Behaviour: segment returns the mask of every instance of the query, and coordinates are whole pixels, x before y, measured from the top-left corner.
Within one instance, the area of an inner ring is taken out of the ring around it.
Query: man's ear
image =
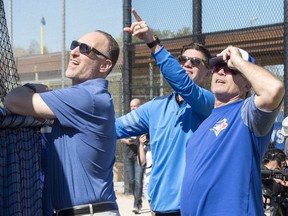
[[[106,59],[105,62],[100,65],[100,69],[99,72],[103,73],[107,73],[112,67],[112,61],[108,59]]]
[[[206,78],[209,79],[212,74],[212,69],[207,69],[206,74]]]
[[[249,97],[251,95],[252,85],[250,83],[246,83],[243,88],[243,89],[245,93],[245,98]]]
[[[245,87],[244,85],[245,92],[251,91],[252,87],[253,86],[249,83],[246,83]]]

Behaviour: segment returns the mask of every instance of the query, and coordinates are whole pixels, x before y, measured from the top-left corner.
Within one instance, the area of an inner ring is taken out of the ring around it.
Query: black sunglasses
[[[181,64],[185,64],[187,61],[191,61],[189,62],[194,66],[199,66],[201,63],[202,61],[203,63],[207,68],[206,62],[202,59],[195,57],[189,57],[181,55],[179,55],[177,59],[179,60],[177,61]]]
[[[74,50],[75,48],[79,46],[79,50],[81,54],[85,54],[88,55],[91,51],[98,55],[100,55],[106,58],[107,59],[111,60],[111,59],[96,49],[84,43],[81,43],[75,40],[73,41],[72,41],[70,46],[70,50]]]
[[[213,67],[212,72],[213,73],[218,73],[222,68],[224,71],[224,73],[229,73],[230,71],[230,73],[235,75],[238,74],[238,71],[231,69],[225,64],[217,64]]]

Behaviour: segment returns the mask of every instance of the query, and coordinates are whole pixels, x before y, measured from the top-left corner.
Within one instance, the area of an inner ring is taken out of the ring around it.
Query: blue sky
[[[203,24],[202,22],[203,32],[220,31],[230,29],[250,27],[251,24],[250,19],[257,18],[252,25],[264,25],[283,22],[283,0],[241,0],[243,1],[235,0],[202,0]],[[176,27],[192,26],[191,13],[192,4],[193,0],[133,0],[133,6],[146,21],[154,28],[158,29]],[[147,7],[147,5],[154,5],[151,7]]]
[[[40,44],[40,36],[41,18],[44,17],[46,22],[44,29],[44,43],[49,52],[57,52],[62,50],[62,0],[12,0],[13,6],[13,45],[27,49],[33,39]],[[264,25],[283,22],[283,0],[219,0],[215,1],[207,0],[202,0],[203,22],[203,32],[220,31],[238,28],[245,28],[251,25],[251,19],[256,18],[253,25]],[[123,5],[123,0],[84,0],[80,1],[74,0],[66,0],[66,48],[68,48],[71,41],[80,37],[87,32],[100,29],[108,32],[117,39],[121,35],[123,27],[123,17],[122,13]],[[176,31],[184,27],[192,26],[191,14],[192,0],[132,0],[132,5],[153,29],[170,29]],[[4,2],[7,24],[10,29],[8,4],[10,0],[3,0]]]
[[[40,35],[41,21],[42,15],[45,19],[46,23],[44,27],[44,45],[48,48],[49,52],[56,52],[61,51],[62,47],[62,0],[12,0],[13,4],[13,45],[27,49],[33,39],[40,44]],[[68,48],[71,41],[80,37],[85,33],[100,29],[108,32],[113,36],[118,38],[122,30],[122,0],[84,0],[80,1],[76,0],[66,0],[66,43]],[[3,0],[4,4],[7,24],[9,27],[9,12],[8,8],[9,4],[9,0]]]

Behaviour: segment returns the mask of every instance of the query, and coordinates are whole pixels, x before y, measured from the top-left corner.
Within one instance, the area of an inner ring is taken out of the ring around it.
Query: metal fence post
[[[284,0],[284,82],[285,88],[284,105],[284,116],[285,118],[288,114],[288,97],[287,93],[288,83],[288,46],[288,0]]]
[[[123,67],[122,71],[123,85],[123,108],[124,114],[128,113],[130,110],[131,91],[130,86],[131,82],[132,64],[132,43],[131,34],[129,33],[124,32],[123,35]],[[123,3],[123,27],[127,27],[131,25],[131,0],[124,0]]]

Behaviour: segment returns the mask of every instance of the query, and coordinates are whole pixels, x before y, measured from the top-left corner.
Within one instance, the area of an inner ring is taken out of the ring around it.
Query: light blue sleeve
[[[254,101],[255,94],[253,94],[253,95],[245,100],[243,106],[241,110],[241,115],[244,122],[249,128],[252,131],[259,137],[263,137],[264,136],[270,131],[273,126],[281,106],[274,110],[269,112],[258,109]]]
[[[149,125],[150,107],[151,101],[150,101],[137,108],[137,109],[130,112],[125,115],[118,118],[117,117],[115,125],[116,127],[116,131],[117,139],[129,137],[133,136],[137,136],[141,135],[145,133],[149,133]]]

